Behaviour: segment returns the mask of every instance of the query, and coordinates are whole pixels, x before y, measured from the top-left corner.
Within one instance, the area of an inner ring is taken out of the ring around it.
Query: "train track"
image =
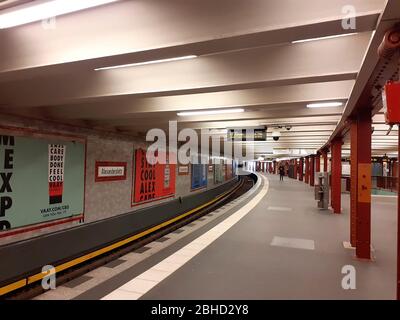
[[[82,263],[57,273],[57,285],[61,285],[85,274],[95,269],[104,265],[146,245],[164,236],[221,207],[239,197],[252,188],[254,184],[254,180],[246,176],[242,176],[238,185],[236,186],[225,195],[215,202],[192,213],[177,221],[128,244],[122,246],[118,248]],[[29,285],[0,297],[0,299],[11,300],[24,300],[31,299],[45,292],[40,282]]]

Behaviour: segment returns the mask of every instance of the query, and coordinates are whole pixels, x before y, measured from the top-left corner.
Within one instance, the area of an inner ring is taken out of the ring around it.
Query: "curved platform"
[[[168,202],[97,222],[87,224],[68,230],[62,231],[0,247],[0,259],[8,263],[0,265],[0,295],[8,293],[43,279],[42,267],[46,265],[55,266],[57,272],[60,272],[90,260],[149,235],[219,201],[238,188],[239,184],[238,179],[229,182],[204,192],[172,200]]]
[[[88,274],[89,279],[68,288],[63,286],[36,299],[238,299],[392,299],[395,291],[396,264],[393,255],[395,240],[390,235],[395,227],[394,200],[387,198],[374,198],[373,217],[385,214],[385,220],[381,219],[375,223],[375,228],[388,230],[387,235],[377,232],[374,238],[376,262],[367,263],[355,260],[353,251],[344,249],[342,241],[347,239],[349,207],[344,207],[344,215],[334,215],[327,211],[318,210],[312,198],[312,190],[304,183],[289,179],[281,183],[277,176],[263,176],[257,188],[222,209],[216,218],[202,222],[191,232],[176,238],[172,235],[165,243],[150,245],[152,252],[139,261],[137,253],[121,259],[121,265],[117,266],[114,275],[104,269]],[[357,290],[343,290],[342,285],[343,276],[342,268],[349,265],[356,268]]]

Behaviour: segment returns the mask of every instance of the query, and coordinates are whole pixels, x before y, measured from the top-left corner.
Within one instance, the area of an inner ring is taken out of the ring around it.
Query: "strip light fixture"
[[[90,8],[118,1],[120,0],[46,0],[35,1],[22,5],[10,8],[0,12],[0,29],[4,29],[39,21]]]
[[[334,107],[338,107],[343,106],[343,103],[341,102],[325,102],[323,103],[315,103],[309,104],[308,103],[307,108],[323,108]]]
[[[180,112],[176,114],[179,116],[191,116],[210,115],[231,114],[234,113],[241,113],[245,111],[245,110],[240,108],[236,108],[234,109],[230,109],[216,110],[196,111]]]
[[[331,39],[343,37],[350,36],[357,34],[359,33],[346,33],[348,34],[331,35],[333,36],[320,37],[316,38],[304,39],[293,41],[292,42],[293,44],[298,43],[310,42],[314,41],[323,40]]]
[[[184,56],[171,58],[156,60],[147,61],[129,64],[119,65],[107,67],[96,68],[95,71],[109,70],[113,69],[126,68],[132,67],[145,65],[162,63],[176,61],[191,59],[196,58],[198,57],[195,55],[186,55],[188,56]]]

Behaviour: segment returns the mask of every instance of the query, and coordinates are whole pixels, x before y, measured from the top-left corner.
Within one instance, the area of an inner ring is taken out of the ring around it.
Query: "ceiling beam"
[[[293,85],[217,92],[155,97],[134,97],[130,96],[105,98],[103,101],[46,107],[37,107],[35,113],[45,115],[51,118],[74,119],[108,119],[122,117],[137,116],[143,113],[177,112],[181,111],[202,110],[241,107],[258,107],[266,110],[291,109],[314,102],[331,101],[345,101],[349,96],[355,80],[314,83]],[[34,112],[28,108],[20,108],[19,112],[25,114]]]
[[[385,0],[338,0],[323,3],[319,0],[303,0],[301,7],[296,1],[288,0],[273,1],[257,0],[220,0],[216,2],[212,0],[136,0],[134,1],[121,1],[103,6],[58,17],[56,21],[56,28],[47,30],[43,28],[40,22],[4,30],[0,34],[0,42],[2,46],[0,53],[0,79],[8,81],[12,79],[40,75],[42,71],[53,74],[62,73],[67,70],[74,71],[117,63],[121,64],[188,54],[206,54],[229,50],[234,50],[256,46],[288,42],[299,39],[311,38],[347,32],[341,28],[342,6],[351,5],[357,8],[357,32],[372,31]],[[86,60],[92,60],[92,63],[81,63]]]
[[[171,95],[190,93],[212,92],[259,87],[289,85],[355,79],[366,48],[372,33],[367,32],[346,37],[306,43],[293,44],[270,47],[263,47],[199,57],[194,59],[120,69],[50,77],[44,77],[33,82],[29,80],[4,83],[0,88],[0,105],[7,107],[56,105],[82,102],[114,96],[134,95],[138,96]]]

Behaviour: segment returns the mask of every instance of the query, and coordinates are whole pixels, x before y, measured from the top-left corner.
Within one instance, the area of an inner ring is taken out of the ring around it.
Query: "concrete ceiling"
[[[300,5],[298,0],[126,0],[58,17],[54,28],[44,28],[39,22],[0,31],[0,108],[3,113],[60,121],[88,127],[142,134],[152,128],[168,128],[168,120],[178,120],[179,128],[207,128],[224,129],[228,127],[268,126],[270,134],[275,126],[291,125],[291,130],[282,129],[280,142],[269,140],[256,150],[261,154],[269,148],[306,148],[317,150],[325,144],[341,120],[344,107],[310,109],[305,106],[311,102],[339,101],[346,104],[354,89],[374,32],[387,4],[387,0],[302,0]],[[245,108],[245,113],[188,117],[178,117],[177,112],[182,111],[233,108]],[[194,59],[100,71],[93,69],[104,67],[177,57],[197,54]],[[342,7],[353,4],[357,11],[357,30],[344,30],[341,25],[343,16]],[[374,137],[394,140],[395,136],[384,137],[385,126],[377,115]],[[293,41],[350,33],[356,33],[349,36],[299,43]],[[379,144],[379,148],[387,146],[385,141]]]
[[[29,2],[33,2],[33,0],[0,0],[0,10],[3,10],[18,6],[24,4],[28,3]]]

